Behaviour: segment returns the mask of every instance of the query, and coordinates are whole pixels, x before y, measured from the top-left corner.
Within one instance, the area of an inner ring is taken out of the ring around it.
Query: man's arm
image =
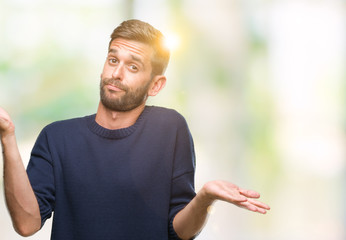
[[[256,200],[261,195],[255,191],[242,189],[231,183],[223,181],[213,181],[205,184],[192,201],[176,215],[173,222],[173,226],[178,236],[183,239],[186,240],[190,239],[199,233],[202,229],[206,222],[208,214],[208,208],[212,205],[214,201],[219,200],[225,201],[246,209],[264,214],[271,208],[267,205]]]
[[[29,181],[25,168],[20,155],[17,144],[15,134],[15,127],[8,114],[4,110],[0,108],[0,133],[4,164],[4,186],[6,203],[11,216],[14,228],[21,236],[30,236],[39,230],[41,226],[41,218],[38,203]]]

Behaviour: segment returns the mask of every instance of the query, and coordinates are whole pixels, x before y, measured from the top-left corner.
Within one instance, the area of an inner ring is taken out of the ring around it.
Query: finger
[[[239,207],[241,207],[251,211],[256,212],[258,211],[258,208],[247,201],[245,202],[243,202],[239,203]]]
[[[250,198],[259,198],[260,196],[261,195],[257,192],[252,190],[248,190],[239,188],[239,192],[243,195]]]
[[[239,191],[235,190],[228,190],[227,192],[226,190],[225,196],[226,194],[226,198],[225,200],[231,203],[239,202],[243,202],[247,201],[247,198],[239,193]]]
[[[239,190],[238,186],[226,182],[226,184],[222,184],[222,192],[225,197],[224,201],[225,200],[231,203],[247,201],[247,198],[240,193]]]
[[[266,214],[267,212],[267,210],[260,207],[258,207],[254,205],[249,202],[243,202],[239,204],[241,207],[247,209],[251,211],[256,212],[263,214]]]
[[[257,211],[255,211],[262,214],[266,214],[267,212],[267,210],[261,208],[257,208]]]
[[[252,199],[248,199],[248,202],[256,206],[257,207],[262,208],[268,210],[270,210],[270,206],[269,206],[266,204],[262,202]]]

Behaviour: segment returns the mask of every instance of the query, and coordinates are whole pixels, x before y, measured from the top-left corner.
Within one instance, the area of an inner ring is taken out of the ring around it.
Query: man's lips
[[[123,91],[125,91],[113,85],[109,84],[106,85],[106,86],[109,90],[118,92]]]

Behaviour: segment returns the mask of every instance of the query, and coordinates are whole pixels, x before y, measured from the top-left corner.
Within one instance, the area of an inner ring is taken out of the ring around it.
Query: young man
[[[51,239],[58,240],[81,239],[86,240],[105,239],[146,239],[150,240],[175,239],[192,239],[202,230],[206,220],[208,207],[216,200],[226,201],[255,212],[264,213],[269,209],[267,205],[256,200],[259,196],[258,192],[242,189],[225,181],[214,181],[206,183],[196,195],[194,189],[195,156],[192,138],[184,118],[174,110],[145,105],[148,96],[156,96],[165,85],[166,79],[164,74],[169,58],[169,52],[164,46],[164,36],[149,24],[136,20],[124,21],[111,35],[108,54],[101,77],[100,86],[100,102],[96,114],[84,117],[52,123],[43,129],[35,143],[27,170],[23,166],[16,142],[15,127],[9,116],[4,110],[0,109],[0,131],[4,162],[4,178],[6,202],[16,231],[23,236],[28,236],[37,232],[54,211]]]

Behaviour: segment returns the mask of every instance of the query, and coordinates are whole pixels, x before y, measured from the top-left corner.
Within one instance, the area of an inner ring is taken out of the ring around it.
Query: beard
[[[148,90],[150,86],[151,81],[144,85],[138,87],[134,89],[132,89],[125,85],[120,81],[109,78],[105,78],[100,80],[100,99],[102,104],[108,109],[113,111],[124,112],[132,110],[136,108],[145,102],[148,96]],[[114,98],[108,95],[105,87],[108,84],[110,84],[124,91],[125,92],[119,92],[119,94],[123,94],[122,96],[114,97]]]

